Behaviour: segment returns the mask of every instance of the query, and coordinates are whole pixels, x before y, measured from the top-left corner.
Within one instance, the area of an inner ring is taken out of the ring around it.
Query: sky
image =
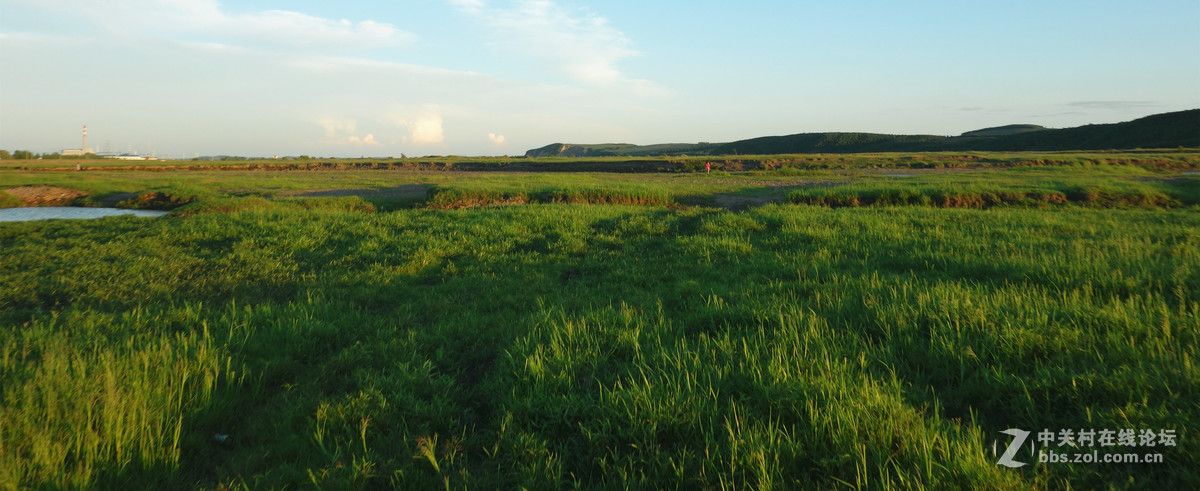
[[[725,142],[761,136],[827,131],[954,135],[980,128],[1019,123],[1058,127],[1126,121],[1153,114],[1200,107],[1200,0],[1070,1],[836,1],[414,0],[410,1],[0,0],[0,149],[52,152],[79,147],[81,126],[88,125],[88,146],[101,151],[153,153],[160,157],[189,158],[199,155],[369,157],[444,155],[515,155],[552,143],[609,143]]]

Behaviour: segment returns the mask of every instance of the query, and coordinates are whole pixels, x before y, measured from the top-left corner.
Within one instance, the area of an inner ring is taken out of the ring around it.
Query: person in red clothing
[[[706,172],[711,172],[711,162],[706,162],[705,165]]]

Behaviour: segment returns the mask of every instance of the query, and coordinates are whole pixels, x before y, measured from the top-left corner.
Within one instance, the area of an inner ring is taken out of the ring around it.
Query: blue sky
[[[90,148],[189,157],[197,154],[358,156],[513,155],[553,142],[596,143],[719,142],[816,130],[951,135],[984,127],[1023,122],[1058,127],[1131,120],[1145,115],[1200,107],[1200,3],[1195,0],[944,2],[804,1],[770,2],[513,0],[327,1],[105,0],[0,0],[0,148],[49,152],[78,146],[80,126],[88,124]]]

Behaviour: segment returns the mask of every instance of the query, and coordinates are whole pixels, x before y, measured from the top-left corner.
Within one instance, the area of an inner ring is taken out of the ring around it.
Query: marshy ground
[[[4,189],[46,187],[77,204],[172,208],[166,218],[0,223],[0,487],[272,488],[308,486],[354,488],[929,488],[1198,487],[1200,454],[1195,447],[1200,395],[1200,175],[1200,155],[1175,151],[1115,155],[823,156],[803,165],[716,172],[602,173],[456,172],[349,166],[341,170],[158,170],[67,171],[0,168]],[[1163,463],[998,466],[992,445],[1005,446],[1009,427],[1034,431],[1129,429],[1175,434],[1176,445],[1119,450],[1164,455]],[[9,192],[0,205],[25,203]]]

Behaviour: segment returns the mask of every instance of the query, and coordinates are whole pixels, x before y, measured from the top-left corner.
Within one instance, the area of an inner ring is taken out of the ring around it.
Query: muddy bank
[[[51,186],[21,186],[3,190],[8,194],[16,198],[26,206],[64,206],[78,199],[88,195],[88,193],[75,189]]]
[[[189,203],[194,199],[176,197],[162,192],[152,191],[141,193],[115,193],[93,196],[88,192],[70,188],[54,186],[20,186],[3,190],[4,192],[16,198],[25,207],[58,207],[72,205],[90,207],[96,206],[146,210],[170,210]]]

